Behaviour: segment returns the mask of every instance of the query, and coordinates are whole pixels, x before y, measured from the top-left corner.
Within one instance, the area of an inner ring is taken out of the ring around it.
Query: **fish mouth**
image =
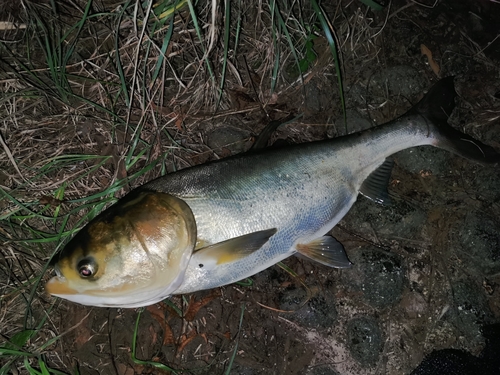
[[[114,297],[118,297],[133,293],[139,290],[137,283],[130,282],[117,285],[117,286],[99,289],[100,288],[74,288],[70,286],[71,284],[67,278],[63,276],[53,276],[45,285],[45,291],[52,295],[68,299],[69,296],[93,296],[99,298]]]
[[[53,277],[46,283],[45,288],[46,292],[52,295],[68,295],[79,294],[78,291],[68,286],[68,282],[66,278],[62,276],[60,276],[60,272],[56,272],[58,276]]]
[[[121,285],[115,288],[101,290],[97,289],[82,290],[74,289],[69,286],[69,281],[63,276],[54,276],[45,284],[45,291],[53,296],[62,298],[82,305],[106,307],[113,307],[132,308],[146,306],[160,301],[168,297],[171,293],[166,294],[161,290],[141,290],[137,291],[132,284]]]

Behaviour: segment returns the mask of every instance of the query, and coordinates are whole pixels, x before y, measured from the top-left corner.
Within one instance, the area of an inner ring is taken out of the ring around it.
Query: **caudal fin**
[[[483,165],[494,165],[500,163],[500,154],[493,148],[468,135],[453,128],[447,124],[447,120],[455,106],[455,99],[457,95],[454,86],[454,78],[451,76],[440,80],[434,85],[419,103],[410,110],[410,114],[419,114],[425,117],[429,124],[435,125],[433,130],[438,141],[436,146],[447,150],[465,158]]]

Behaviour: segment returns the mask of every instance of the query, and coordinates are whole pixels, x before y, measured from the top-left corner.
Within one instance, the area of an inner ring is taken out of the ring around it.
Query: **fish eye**
[[[82,278],[89,278],[95,275],[97,271],[97,265],[94,259],[92,258],[83,258],[78,264],[78,272]]]

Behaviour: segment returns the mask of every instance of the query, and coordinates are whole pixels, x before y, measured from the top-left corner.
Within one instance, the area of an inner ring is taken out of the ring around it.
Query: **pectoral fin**
[[[221,264],[233,262],[245,257],[251,254],[262,247],[277,230],[276,228],[273,228],[248,234],[227,240],[222,242],[207,246],[196,251],[193,255],[191,262],[195,261],[198,267],[214,267]]]
[[[307,244],[300,244],[296,245],[297,251],[302,255],[310,259],[330,267],[339,268],[350,268],[352,264],[347,257],[343,245],[334,238],[330,236],[323,236]]]

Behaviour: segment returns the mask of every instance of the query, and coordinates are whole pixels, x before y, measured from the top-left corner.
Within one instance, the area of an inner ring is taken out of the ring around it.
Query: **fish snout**
[[[78,294],[79,292],[68,285],[68,280],[64,277],[60,275],[60,270],[59,273],[56,269],[57,276],[52,277],[45,285],[45,291],[50,294],[56,296],[74,294]]]

